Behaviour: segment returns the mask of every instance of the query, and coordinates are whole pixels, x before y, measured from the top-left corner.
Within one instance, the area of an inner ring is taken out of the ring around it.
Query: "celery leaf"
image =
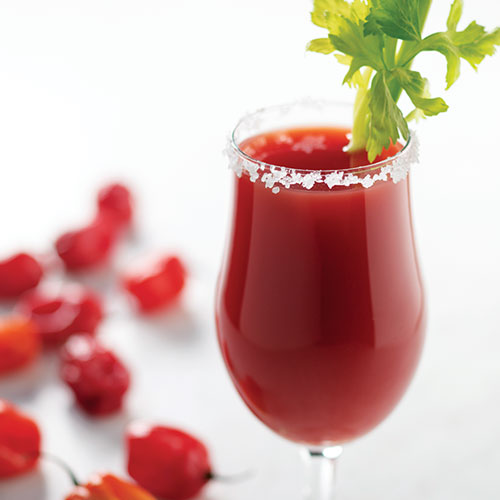
[[[483,61],[486,56],[492,56],[495,52],[495,47],[500,45],[500,28],[495,29],[492,33],[488,33],[484,27],[479,25],[473,20],[463,32],[449,32],[450,39],[457,49],[461,57],[467,61],[475,69]]]
[[[330,29],[329,38],[333,46],[337,50],[353,58],[353,63],[358,69],[363,66],[368,66],[378,70],[383,69],[383,56],[380,50],[379,41],[378,37],[373,35],[364,36],[364,31],[363,24],[350,19],[335,15],[330,17]]]
[[[450,88],[459,78],[462,58],[476,69],[486,56],[492,56],[500,42],[500,27],[490,31],[473,20],[462,32],[458,29],[463,13],[463,0],[453,0],[446,23],[446,31],[438,32],[422,38],[422,33],[432,0],[315,0],[311,17],[314,24],[327,30],[327,38],[312,39],[307,50],[327,54],[333,54],[340,62],[349,66],[343,82],[357,88],[357,95],[354,107],[352,135],[348,150],[355,151],[365,147],[369,154],[370,161],[401,137],[408,139],[408,120],[441,114],[449,109],[442,97],[433,98],[429,91],[429,82],[418,72],[410,70],[414,60],[421,52],[438,52],[446,58],[446,89]],[[404,117],[402,110],[398,107],[398,100],[404,91],[416,108]]]
[[[327,28],[327,23],[326,18],[328,14],[336,14],[342,16],[349,16],[351,7],[347,1],[343,0],[314,0],[313,9],[311,13],[311,19],[313,23],[322,28]]]
[[[419,5],[422,0],[372,0],[372,6],[371,11],[367,19],[369,33],[373,33],[376,25],[387,35],[391,37],[403,40],[416,41],[420,41],[422,29],[420,15],[420,7]]]
[[[393,75],[397,80],[410,98],[416,109],[421,111],[424,116],[434,116],[448,110],[448,106],[442,98],[430,98],[428,91],[428,81],[418,72],[403,68],[397,68],[393,73]]]
[[[385,72],[378,72],[373,79],[370,91],[368,133],[367,148],[369,161],[373,162],[376,157],[382,152],[383,148],[389,148],[391,143],[396,143],[401,134],[404,139],[408,139],[409,135],[408,125],[401,111],[392,96],[387,83]]]
[[[463,0],[454,0],[454,1],[450,10],[449,16],[447,21],[447,25],[448,31],[455,31],[462,16],[463,10]]]
[[[308,51],[320,53],[325,54],[330,54],[335,50],[330,41],[329,38],[318,38],[320,39],[315,39],[309,42],[307,46]]]

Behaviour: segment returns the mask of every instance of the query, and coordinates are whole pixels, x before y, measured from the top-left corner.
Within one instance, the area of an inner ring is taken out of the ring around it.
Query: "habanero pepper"
[[[103,187],[98,193],[98,207],[99,213],[108,215],[115,223],[118,228],[126,228],[131,225],[133,216],[134,207],[132,195],[130,191],[125,185],[119,183],[115,183]]]
[[[12,372],[29,364],[37,358],[40,352],[41,344],[37,325],[32,321],[26,318],[19,316],[9,316],[7,317],[0,317],[0,375],[6,374]]]
[[[12,299],[17,297],[28,290],[32,289],[38,285],[43,275],[43,269],[41,264],[35,258],[28,254],[24,253],[19,253],[4,260],[0,260],[0,299]]]
[[[121,479],[111,474],[99,474],[92,477],[88,483],[76,486],[70,494],[64,500],[156,500],[151,494],[139,486]]]
[[[13,405],[7,401],[0,399],[0,479],[8,478],[20,475],[33,469],[37,464],[40,456],[41,436],[39,428],[35,421],[20,411]]]
[[[136,301],[141,312],[146,313],[157,311],[168,307],[177,299],[184,288],[187,274],[185,266],[179,258],[175,256],[166,256],[156,260],[147,262],[138,269],[133,269],[124,274],[122,281],[123,286],[128,293],[133,296]]]
[[[213,476],[208,451],[204,444],[192,436],[180,430],[162,426],[151,426],[137,421],[129,427],[126,434],[126,441],[128,452],[128,460],[127,467],[129,475],[139,484],[158,497],[167,500],[186,500],[196,496]]]
[[[60,351],[61,362],[60,375],[62,379],[70,388],[73,392],[77,403],[86,413],[96,416],[107,415],[117,411],[122,407],[123,399],[130,385],[130,375],[128,370],[119,358],[109,349],[100,344],[95,338],[89,335],[75,335],[67,341]]]
[[[67,270],[72,271],[79,271],[97,267],[106,263],[107,260],[115,246],[117,238],[117,228],[114,219],[103,212],[103,214],[98,214],[90,224],[75,230],[66,232],[57,239],[55,243],[55,248],[59,256],[64,263]]]
[[[41,340],[46,345],[58,345],[62,343],[75,333],[83,333],[94,334],[104,315],[101,300],[95,292],[78,284],[67,284],[57,291],[44,287],[28,292],[22,296],[16,307],[16,312],[31,319],[39,327]]]

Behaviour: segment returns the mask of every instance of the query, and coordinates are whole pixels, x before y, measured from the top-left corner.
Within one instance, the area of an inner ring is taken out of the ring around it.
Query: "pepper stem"
[[[223,475],[217,474],[209,470],[205,475],[206,480],[212,480],[221,482],[230,483],[243,481],[248,479],[254,474],[249,470],[232,475]]]
[[[66,472],[71,480],[75,486],[79,486],[81,484],[78,480],[73,470],[61,459],[49,453],[41,452],[40,457],[46,461],[54,464],[58,466]]]

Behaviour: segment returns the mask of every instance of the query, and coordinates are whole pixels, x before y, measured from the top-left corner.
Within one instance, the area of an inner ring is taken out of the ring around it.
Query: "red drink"
[[[425,317],[424,295],[415,252],[407,178],[397,183],[379,181],[368,189],[358,184],[329,188],[322,182],[309,189],[293,185],[274,194],[261,180],[252,183],[247,171],[235,183],[234,215],[226,256],[220,277],[217,302],[217,322],[219,339],[225,361],[234,383],[244,401],[259,419],[276,432],[291,440],[309,444],[335,444],[349,441],[371,430],[389,414],[403,395],[414,373],[422,348]],[[347,144],[346,129],[325,128],[300,128],[258,135],[244,141],[238,147],[250,157],[273,165],[306,170],[343,170],[368,163],[365,156],[354,158],[341,149]],[[393,156],[401,148],[393,148],[386,156]]]

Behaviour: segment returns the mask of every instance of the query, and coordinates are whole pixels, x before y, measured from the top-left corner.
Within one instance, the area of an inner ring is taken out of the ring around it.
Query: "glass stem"
[[[332,446],[324,448],[306,448],[303,454],[307,469],[307,479],[305,495],[305,500],[338,500],[337,494],[336,473],[338,459],[342,452],[342,446]]]

